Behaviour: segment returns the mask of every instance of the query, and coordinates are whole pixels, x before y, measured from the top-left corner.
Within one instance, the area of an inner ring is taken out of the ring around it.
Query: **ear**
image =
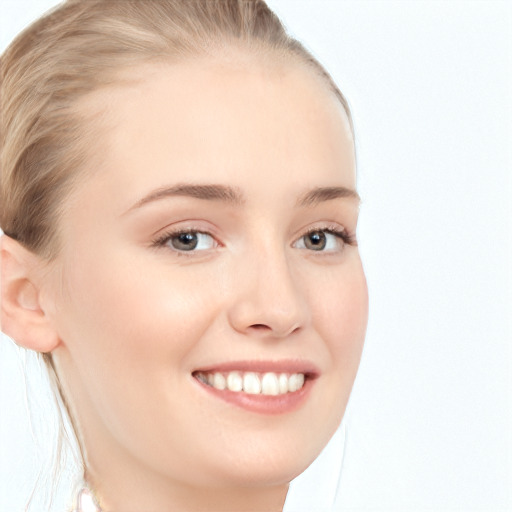
[[[52,324],[41,303],[41,292],[42,280],[40,271],[43,262],[38,256],[24,248],[20,243],[4,235],[0,239],[0,254],[1,272],[0,293],[1,307],[0,324],[4,333],[13,339],[20,346],[39,352],[49,352],[56,348],[60,341],[57,333],[53,328]]]

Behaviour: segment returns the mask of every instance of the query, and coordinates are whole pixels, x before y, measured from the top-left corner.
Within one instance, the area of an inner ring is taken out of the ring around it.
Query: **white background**
[[[346,440],[344,458],[335,510],[386,511],[512,511],[512,3],[505,1],[336,1],[270,0],[271,4],[291,31],[326,65],[348,98],[355,119],[360,193],[363,199],[359,237],[370,289],[370,322],[363,358],[345,421]],[[54,428],[36,371],[29,360],[28,394],[35,417],[34,435],[28,430],[21,359],[7,339],[0,340],[0,511],[20,512],[41,466],[47,472],[51,432]],[[323,459],[292,488],[287,504],[287,512],[328,510],[335,491],[343,438],[339,434]],[[0,44],[3,49],[17,31],[55,2],[44,0],[2,0],[0,11]],[[63,510],[68,491],[66,481],[54,510]]]

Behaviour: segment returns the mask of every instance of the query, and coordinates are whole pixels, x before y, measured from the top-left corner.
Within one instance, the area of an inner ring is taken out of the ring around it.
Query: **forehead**
[[[280,180],[290,184],[297,182],[305,187],[321,184],[355,187],[354,146],[349,122],[343,107],[324,81],[304,65],[256,60],[231,59],[198,59],[181,63],[145,65],[123,73],[121,84],[95,93],[80,107],[101,112],[102,165],[99,179],[113,186],[122,183],[125,195],[134,199],[147,187],[167,185],[171,181],[224,182],[243,188],[255,189],[272,183],[277,188]]]

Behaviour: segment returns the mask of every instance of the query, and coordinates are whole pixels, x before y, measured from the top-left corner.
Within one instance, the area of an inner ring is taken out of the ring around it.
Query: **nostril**
[[[251,324],[246,332],[251,333],[256,336],[264,336],[283,337],[287,336],[299,330],[300,330],[300,326],[293,326],[292,328],[280,330],[272,327],[272,325],[262,324]]]
[[[268,325],[262,324],[254,324],[250,326],[250,327],[256,330],[266,330],[271,329]]]

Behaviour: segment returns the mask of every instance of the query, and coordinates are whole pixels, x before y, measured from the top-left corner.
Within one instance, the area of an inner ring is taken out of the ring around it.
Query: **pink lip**
[[[306,361],[297,360],[289,359],[291,360],[267,361],[236,361],[214,364],[195,369],[193,373],[202,372],[227,372],[239,370],[245,372],[249,371],[259,373],[273,372],[276,373],[302,373],[312,378],[316,378],[321,373],[313,363]]]
[[[275,415],[288,413],[297,409],[305,403],[319,374],[319,370],[313,364],[303,361],[289,360],[287,361],[248,361],[228,362],[200,368],[193,372],[195,374],[201,372],[226,372],[239,370],[244,372],[251,371],[259,373],[273,372],[278,373],[303,373],[306,377],[303,387],[297,391],[275,396],[264,395],[260,394],[255,395],[227,390],[219,390],[202,382],[198,379],[194,379],[201,388],[212,396],[251,412],[262,414]]]

